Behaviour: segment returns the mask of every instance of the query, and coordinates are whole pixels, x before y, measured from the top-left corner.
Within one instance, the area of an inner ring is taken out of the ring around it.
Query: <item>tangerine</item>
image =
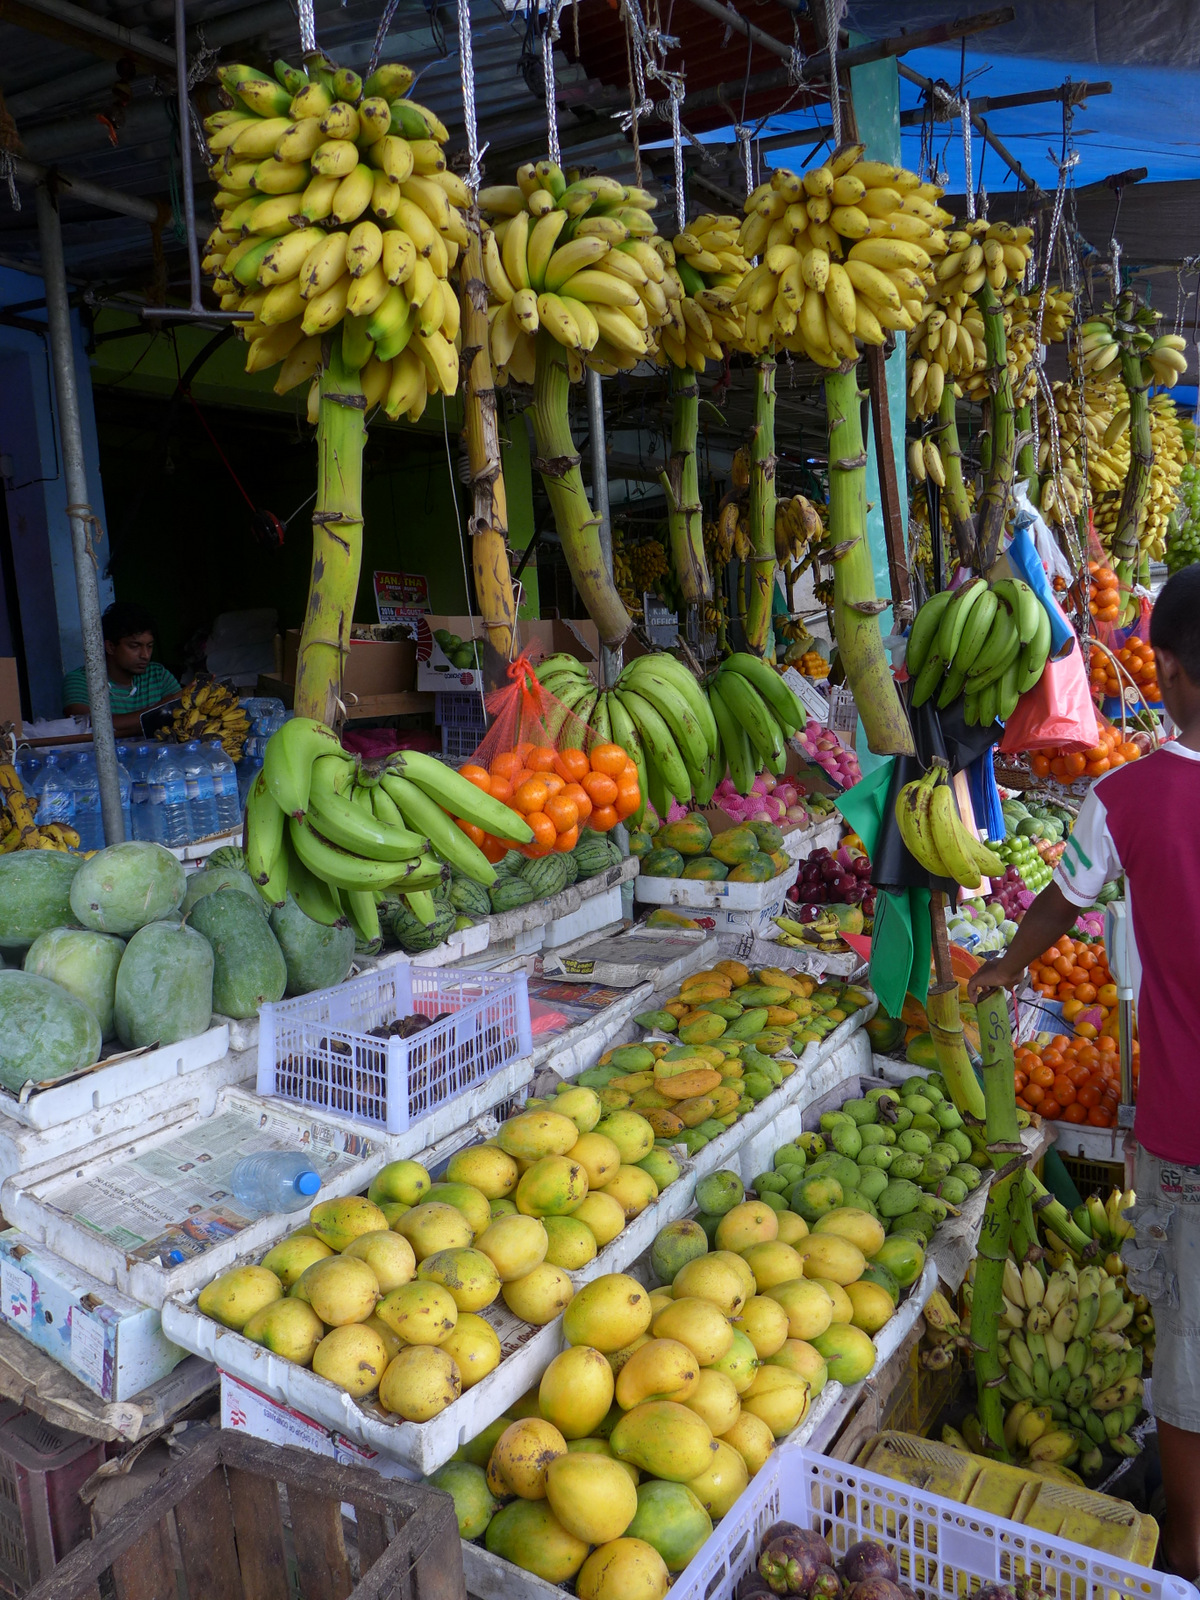
[[[588,773],[581,781],[582,786],[596,807],[612,807],[617,797],[617,785],[613,778],[602,772],[593,771]]]
[[[628,758],[624,749],[615,743],[608,742],[595,745],[590,752],[591,771],[615,778],[624,770]]]
[[[588,826],[595,831],[603,833],[610,831],[620,819],[616,810],[612,805],[602,805],[594,808],[588,821]]]
[[[553,823],[558,834],[577,827],[579,816],[578,808],[574,801],[560,794],[549,798],[545,804],[545,813]]]
[[[541,774],[554,772],[557,758],[557,753],[553,746],[539,746],[532,749],[529,754],[526,763],[531,771]]]
[[[461,775],[485,793],[491,793],[491,776],[485,768],[474,763],[466,763],[459,770]]]
[[[579,826],[574,826],[560,833],[555,840],[554,851],[561,853],[566,853],[572,850],[578,842],[579,836]]]
[[[549,797],[549,791],[545,782],[541,777],[534,776],[526,779],[515,791],[513,797],[513,806],[528,818],[530,814],[541,813]]]
[[[564,779],[567,784],[577,783],[591,770],[588,756],[580,749],[565,749],[558,752],[554,765],[555,772]]]
[[[545,853],[553,848],[558,836],[558,831],[550,817],[541,811],[534,811],[527,814],[525,819],[534,834],[533,848]]]
[[[579,783],[567,783],[560,793],[560,798],[573,800],[577,807],[580,823],[586,822],[590,816],[593,808],[593,803],[586,790]]]

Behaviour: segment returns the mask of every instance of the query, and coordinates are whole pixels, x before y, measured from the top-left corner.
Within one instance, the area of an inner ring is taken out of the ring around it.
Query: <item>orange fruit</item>
[[[588,826],[598,832],[605,832],[610,831],[620,819],[615,808],[610,805],[594,807],[588,822]]]
[[[521,766],[515,771],[511,780],[514,793],[521,787],[521,785],[532,778],[539,776],[533,773],[525,766]]]
[[[491,834],[485,834],[481,848],[486,858],[490,863],[494,864],[501,860],[507,852],[508,846]]]
[[[556,832],[560,834],[576,827],[579,820],[578,808],[574,801],[562,795],[550,797],[545,803],[544,814],[549,817],[555,827]]]
[[[533,848],[538,849],[541,854],[552,849],[558,836],[558,831],[550,817],[541,811],[536,810],[526,814],[525,819],[534,834]]]
[[[618,792],[614,807],[619,820],[623,820],[637,811],[641,803],[640,790],[634,785],[626,785],[618,788]]]
[[[532,741],[527,740],[523,741],[519,741],[515,748],[515,751],[524,766],[529,767],[529,757],[537,747]]]
[[[545,804],[549,797],[549,792],[544,780],[536,775],[525,780],[515,791],[513,797],[513,804],[516,809],[527,816],[532,813],[541,813]]]
[[[512,801],[513,787],[508,779],[498,776],[493,776],[491,780],[491,788],[490,792],[493,797],[507,804]]]
[[[519,768],[520,764],[515,751],[504,751],[496,755],[491,762],[489,770],[493,778],[498,776],[510,780]]]
[[[485,793],[491,793],[491,776],[485,768],[473,763],[468,763],[459,769],[461,775]]]
[[[578,842],[579,836],[579,828],[575,826],[563,832],[559,833],[555,841],[554,850],[560,853],[566,853],[572,850]]]
[[[564,781],[555,771],[551,771],[538,774],[546,785],[550,797],[560,794],[566,785]]]
[[[593,808],[593,803],[587,792],[580,784],[572,782],[566,784],[560,793],[562,798],[573,800],[577,807],[580,823],[586,822],[590,816]]]
[[[538,773],[548,773],[554,771],[557,758],[557,751],[551,746],[540,746],[532,749],[527,759],[527,764],[531,771]]]
[[[456,818],[459,827],[469,839],[478,846],[482,847],[486,834],[482,828],[461,818]]]
[[[578,783],[590,770],[590,763],[588,757],[581,749],[566,749],[558,752],[554,764],[554,771],[568,783]]]
[[[1088,1110],[1080,1103],[1071,1103],[1064,1110],[1064,1120],[1069,1123],[1080,1124],[1087,1122]]]
[[[612,742],[598,744],[590,751],[590,763],[592,771],[615,778],[624,770],[628,757],[623,748]]]
[[[581,781],[582,786],[596,807],[612,807],[617,797],[617,785],[613,778],[601,772],[589,772]]]

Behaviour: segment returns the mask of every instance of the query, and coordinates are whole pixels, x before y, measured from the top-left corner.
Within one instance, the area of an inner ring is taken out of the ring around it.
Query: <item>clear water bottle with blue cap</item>
[[[35,819],[39,826],[49,823],[59,823],[66,826],[74,826],[75,804],[75,789],[70,780],[60,753],[52,750],[47,756],[44,764],[34,781],[33,792],[37,800]]]
[[[104,842],[98,775],[90,752],[78,752],[66,772],[74,791],[74,828],[79,833],[81,850],[90,851],[103,848]]]
[[[228,832],[241,826],[242,807],[238,792],[237,770],[218,739],[202,742],[201,754],[208,761],[213,788],[217,828],[217,832]]]
[[[212,774],[207,758],[202,752],[199,740],[193,740],[184,745],[180,757],[183,766],[189,815],[191,838],[195,840],[210,837],[218,832],[217,817]]]
[[[240,1210],[249,1215],[261,1215],[297,1211],[311,1204],[320,1187],[320,1177],[307,1156],[299,1152],[271,1151],[244,1157],[236,1163],[231,1176],[233,1195]]]
[[[148,788],[148,803],[155,813],[151,838],[169,848],[179,849],[191,840],[189,811],[184,773],[171,748],[164,744],[152,758],[147,776]]]

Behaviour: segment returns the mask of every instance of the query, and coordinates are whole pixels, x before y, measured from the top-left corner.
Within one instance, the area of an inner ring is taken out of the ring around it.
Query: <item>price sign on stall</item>
[[[678,613],[672,611],[656,596],[644,592],[643,604],[646,631],[652,643],[659,648],[670,648],[678,639],[679,625]]]
[[[373,575],[378,617],[380,625],[395,624],[412,621],[417,617],[430,611],[427,577],[422,574],[376,570]]]

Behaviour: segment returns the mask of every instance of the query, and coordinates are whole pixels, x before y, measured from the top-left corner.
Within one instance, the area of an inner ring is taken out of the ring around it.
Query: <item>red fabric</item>
[[[1200,1034],[1200,983],[1197,979],[1197,952],[1200,948],[1200,848],[1197,843],[1200,814],[1200,763],[1163,749],[1117,770],[1097,782],[1098,796],[1104,804],[1108,829],[1128,882],[1134,936],[1142,969],[1138,1009],[1140,1071],[1135,1136],[1146,1149],[1165,1159],[1188,1165],[1200,1164],[1200,1081],[1196,1042]]]

